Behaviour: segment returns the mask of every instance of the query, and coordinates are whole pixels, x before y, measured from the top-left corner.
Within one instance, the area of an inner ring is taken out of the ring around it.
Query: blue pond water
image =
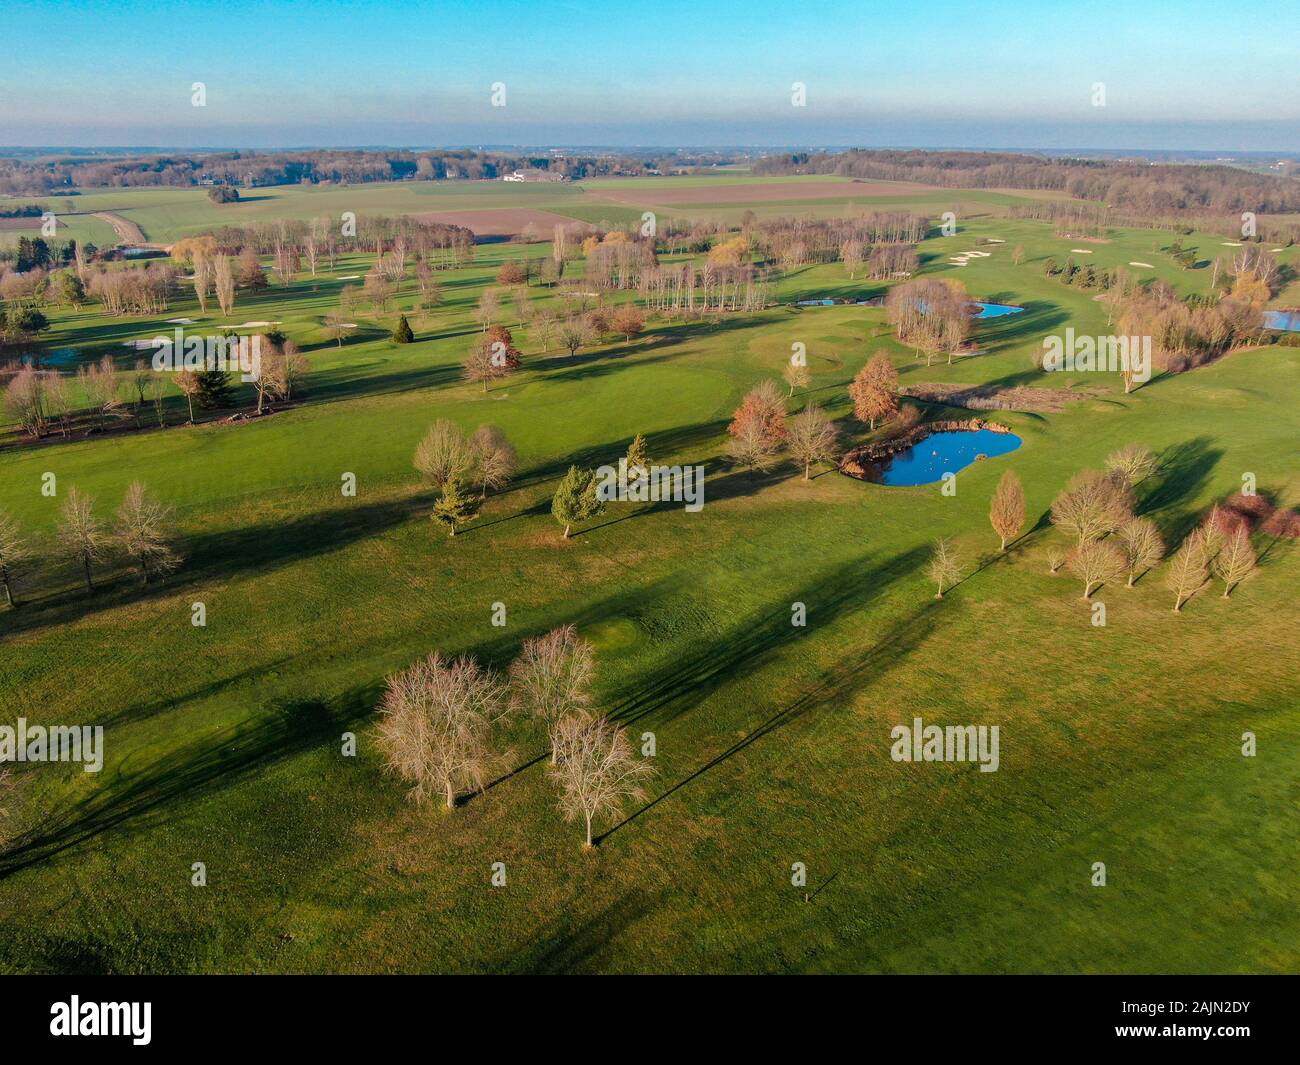
[[[1016,314],[1024,311],[1024,307],[977,301],[973,305],[979,309],[974,317],[980,319],[987,319]]]
[[[1286,331],[1300,331],[1300,311],[1273,311],[1264,311],[1264,323],[1267,328]]]
[[[978,455],[994,457],[1016,450],[1023,442],[1016,434],[982,429],[947,431],[936,433],[868,470],[871,481],[888,485],[903,486],[930,484],[941,480],[944,473],[958,471],[972,464]]]

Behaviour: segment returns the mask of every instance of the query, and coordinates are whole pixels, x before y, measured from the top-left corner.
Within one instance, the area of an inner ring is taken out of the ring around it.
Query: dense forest
[[[1154,164],[1146,161],[1046,158],[1010,153],[902,150],[853,150],[839,153],[789,153],[765,157],[753,166],[756,174],[834,174],[858,179],[903,180],[955,188],[1000,188],[1061,191],[1078,198],[1096,201],[1121,211],[1164,214],[1184,211],[1214,214],[1241,211],[1284,213],[1300,210],[1300,180],[1258,174],[1224,165]]]

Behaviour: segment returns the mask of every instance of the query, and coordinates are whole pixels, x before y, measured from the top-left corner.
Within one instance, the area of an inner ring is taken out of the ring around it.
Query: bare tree
[[[0,582],[3,586],[7,602],[11,607],[18,605],[12,586],[34,557],[34,553],[16,521],[6,513],[0,510]]]
[[[427,483],[440,490],[453,480],[461,478],[471,468],[473,457],[469,443],[460,427],[444,418],[432,424],[415,451],[413,464]]]
[[[782,375],[789,388],[789,395],[793,396],[796,390],[807,388],[811,381],[811,374],[806,364],[790,361],[785,365]]]
[[[236,284],[229,256],[220,253],[216,258],[213,264],[213,280],[218,303],[223,314],[228,315],[232,313],[235,304],[236,294]]]
[[[385,756],[387,768],[410,785],[409,798],[420,803],[433,794],[442,794],[447,809],[453,809],[459,794],[467,789],[480,790],[505,755],[492,751],[492,731],[508,714],[503,681],[466,656],[449,662],[437,651],[388,679],[378,727],[378,743]]]
[[[1098,539],[1116,530],[1132,516],[1132,504],[1126,487],[1116,480],[1095,471],[1085,471],[1074,478],[1052,503],[1051,520],[1057,527],[1075,535],[1081,544],[1084,540]]]
[[[179,566],[180,559],[172,544],[174,533],[171,524],[171,511],[148,493],[141,481],[135,481],[130,484],[117,514],[116,539],[124,554],[133,560],[140,570],[142,582],[147,584],[152,577],[164,575]]]
[[[485,394],[488,390],[489,383],[505,375],[509,368],[503,360],[498,347],[499,342],[484,336],[474,342],[468,354],[461,364],[464,380],[481,384]]]
[[[1155,457],[1150,450],[1140,445],[1129,444],[1106,457],[1105,464],[1108,471],[1122,479],[1124,483],[1131,487],[1137,484],[1153,473],[1157,465]]]
[[[472,455],[474,475],[481,487],[481,497],[485,498],[489,489],[496,491],[508,484],[518,465],[517,454],[502,431],[494,425],[480,425],[470,437],[469,446]]]
[[[63,506],[58,533],[58,540],[65,553],[76,563],[82,566],[89,591],[93,592],[91,566],[106,557],[110,541],[93,510],[94,498],[81,494],[75,487],[70,490]]]
[[[568,352],[570,356],[575,356],[580,348],[591,343],[596,339],[594,330],[589,320],[584,316],[571,316],[560,321],[556,328],[559,342]]]
[[[549,733],[563,716],[586,709],[592,702],[591,686],[595,668],[593,648],[589,642],[579,637],[574,625],[564,625],[538,637],[525,640],[519,654],[510,666],[511,705],[544,721]],[[552,764],[556,758],[556,749],[552,738]]]
[[[950,586],[960,577],[960,561],[951,541],[945,538],[940,538],[935,541],[928,570],[931,579],[937,583],[936,599],[942,599],[945,586]]]
[[[500,309],[500,295],[498,290],[489,288],[482,293],[474,314],[484,333],[497,317]]]
[[[1126,562],[1124,554],[1109,541],[1086,540],[1081,542],[1070,556],[1069,567],[1074,574],[1084,582],[1084,600],[1090,599],[1093,589],[1099,585],[1115,580],[1125,572]]]
[[[810,403],[804,410],[790,419],[787,440],[791,453],[804,467],[804,480],[808,480],[812,463],[833,463],[838,451],[838,433],[832,420],[821,407]]]
[[[1179,612],[1185,601],[1204,585],[1208,575],[1203,535],[1198,529],[1186,538],[1181,548],[1171,560],[1166,576],[1166,586],[1176,594],[1174,612]]]
[[[194,397],[199,394],[201,387],[201,382],[197,372],[190,370],[180,370],[175,375],[176,383],[182,394],[186,397],[189,415],[189,424],[194,424],[194,414],[193,405]]]
[[[990,523],[1001,539],[1000,550],[1005,552],[1008,541],[1014,539],[1023,528],[1025,519],[1025,503],[1023,487],[1019,479],[1013,471],[1007,469],[1000,479],[991,501],[990,510]]]
[[[1225,583],[1223,598],[1228,598],[1234,587],[1248,576],[1256,567],[1257,562],[1256,555],[1250,542],[1249,532],[1245,525],[1241,525],[1230,535],[1214,561],[1214,573]],[[0,551],[2,551],[3,533],[0,531]]]
[[[1118,534],[1125,555],[1128,574],[1126,587],[1133,588],[1139,570],[1145,571],[1158,563],[1164,554],[1164,544],[1158,529],[1151,520],[1143,518],[1134,518],[1120,528]]]
[[[617,817],[628,800],[642,801],[646,795],[641,784],[655,773],[649,764],[635,756],[624,730],[603,719],[576,713],[562,718],[552,732],[557,755],[549,771],[560,788],[560,808],[566,821],[585,820],[586,829],[585,850],[593,847],[592,825],[595,819]]]

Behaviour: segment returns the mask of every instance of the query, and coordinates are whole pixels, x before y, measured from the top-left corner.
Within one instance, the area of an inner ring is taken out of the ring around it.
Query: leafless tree
[[[175,373],[176,384],[187,400],[189,415],[189,425],[194,423],[193,401],[200,391],[200,380],[197,373],[191,370],[182,370]]]
[[[605,719],[574,713],[560,719],[552,732],[557,755],[549,771],[560,788],[560,808],[566,821],[585,820],[586,829],[585,850],[593,846],[592,826],[595,819],[617,817],[628,800],[642,801],[646,796],[641,784],[655,774],[650,765],[635,756],[624,729],[616,726]]]
[[[1120,478],[1131,488],[1153,473],[1157,465],[1155,457],[1149,449],[1137,444],[1130,444],[1110,454],[1105,461],[1107,470]]]
[[[482,293],[474,313],[474,317],[479,323],[484,332],[497,318],[500,307],[500,295],[498,290],[489,288]]]
[[[1127,488],[1117,480],[1095,471],[1085,471],[1074,478],[1052,503],[1051,520],[1057,527],[1075,535],[1081,544],[1084,540],[1098,539],[1116,530],[1132,516],[1132,505]]]
[[[808,480],[812,463],[833,463],[838,451],[838,433],[834,423],[821,407],[810,403],[804,410],[790,419],[787,440],[791,453],[804,467],[804,480]]]
[[[549,732],[563,716],[587,709],[592,701],[591,686],[595,668],[594,651],[590,643],[579,636],[574,625],[564,625],[538,637],[526,639],[519,654],[510,666],[511,705],[544,721]],[[556,757],[556,747],[552,744],[552,763]]]
[[[440,490],[453,480],[462,478],[471,467],[474,458],[469,443],[460,427],[444,418],[432,424],[415,451],[413,464],[427,483]]]
[[[17,521],[10,515],[0,510],[0,582],[3,586],[7,603],[11,606],[18,606],[13,590],[13,585],[35,556]]]
[[[960,561],[951,541],[945,538],[940,538],[935,541],[928,569],[931,580],[936,581],[937,589],[935,598],[942,599],[945,586],[951,586],[960,576]]]
[[[94,501],[92,497],[83,495],[74,487],[69,492],[62,509],[58,535],[59,544],[70,559],[83,568],[88,590],[93,592],[91,565],[101,561],[106,557],[110,542],[102,524],[94,513]]]
[[[1208,576],[1204,538],[1200,530],[1196,530],[1186,538],[1180,550],[1173,556],[1166,574],[1166,586],[1176,594],[1174,612],[1180,612],[1184,602],[1203,586]]]
[[[1125,555],[1128,574],[1126,587],[1132,588],[1139,571],[1145,571],[1158,563],[1164,554],[1164,544],[1158,529],[1151,520],[1143,518],[1134,518],[1122,526],[1118,531],[1118,536]]]
[[[811,381],[811,374],[806,364],[791,362],[785,365],[782,375],[789,388],[789,395],[792,397],[797,389],[806,389]]]
[[[435,794],[442,794],[447,809],[453,809],[459,794],[468,789],[481,790],[489,776],[505,757],[492,749],[492,731],[508,714],[505,685],[498,677],[464,655],[451,662],[436,651],[404,671],[389,677],[381,706],[378,740],[389,770],[410,785],[409,797],[418,803]]]
[[[465,380],[481,384],[483,392],[487,393],[490,382],[506,375],[509,371],[508,365],[503,361],[500,353],[499,342],[484,336],[475,340],[467,356],[462,362],[462,373]]]
[[[1090,599],[1093,589],[1099,585],[1115,580],[1125,572],[1126,562],[1124,554],[1109,541],[1085,540],[1077,545],[1069,560],[1070,569],[1084,584],[1084,600]]]
[[[502,431],[494,425],[480,425],[469,439],[469,447],[472,455],[474,476],[481,486],[481,497],[485,498],[489,489],[496,491],[508,484],[518,465],[517,454]]]
[[[218,303],[223,314],[228,315],[232,313],[235,304],[236,294],[236,283],[229,256],[222,254],[218,254],[213,264],[213,280]]]
[[[1005,552],[1007,543],[1018,535],[1024,526],[1025,516],[1025,501],[1023,487],[1019,479],[1013,471],[1007,469],[1000,479],[991,501],[990,510],[990,520],[993,527],[1000,537],[1000,551]]]
[[[1257,561],[1246,526],[1242,525],[1226,538],[1226,542],[1214,560],[1214,573],[1225,583],[1223,598],[1228,598],[1234,587],[1248,576],[1256,567]],[[3,536],[0,532],[0,551],[2,551]]]
[[[141,481],[135,481],[130,484],[117,514],[116,539],[124,554],[133,560],[140,570],[143,583],[148,583],[152,577],[164,575],[178,567],[180,559],[172,545],[174,534],[171,524],[171,511],[148,493]]]

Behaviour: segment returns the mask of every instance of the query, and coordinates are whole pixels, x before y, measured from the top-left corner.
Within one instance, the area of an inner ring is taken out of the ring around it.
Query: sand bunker
[[[1132,261],[1128,263],[1128,265],[1137,267],[1146,268],[1154,268],[1152,264],[1147,263],[1143,262]]]
[[[1235,247],[1240,247],[1243,245],[1239,242],[1222,242],[1222,246]]]
[[[1093,254],[1092,250],[1088,249],[1072,248],[1070,252],[1077,254]]]
[[[193,324],[197,321],[193,318],[183,317],[166,320],[170,324],[179,324],[184,325]]]
[[[351,280],[356,280],[361,278],[361,275],[342,275],[337,279],[342,281]]]

